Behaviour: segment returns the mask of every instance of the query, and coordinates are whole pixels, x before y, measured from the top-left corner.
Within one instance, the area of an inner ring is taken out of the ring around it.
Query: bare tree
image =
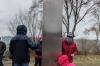
[[[18,14],[13,18],[10,20],[9,29],[14,36],[16,33],[16,29],[18,25],[26,25],[26,26],[28,30],[28,35],[33,36],[34,36],[36,31],[36,27],[33,17],[30,17],[32,16],[27,13],[19,12],[19,14]]]
[[[97,0],[64,0],[65,4],[64,5],[64,9],[63,13],[64,11],[63,16],[63,24],[65,25],[67,33],[69,33],[71,27],[70,27],[73,23],[72,31],[70,31],[74,34],[75,31],[77,26],[81,21],[82,23],[82,19],[83,21],[84,19],[88,13],[92,10],[93,6],[94,8],[95,6],[98,2]]]
[[[96,52],[98,53],[99,52],[99,48],[98,44],[100,31],[99,30],[99,24],[97,23],[96,22],[93,26],[88,29],[87,29],[84,31],[88,33],[89,36],[89,32],[95,32],[96,38]]]
[[[33,0],[33,4],[29,11],[29,15],[30,13],[34,18],[35,16],[35,20],[34,20],[36,25],[38,25],[40,26],[36,26],[38,27],[35,29],[39,29],[39,31],[38,36],[42,35],[42,31],[43,19],[43,0]]]
[[[97,8],[92,12],[97,21],[93,26],[94,30],[96,33],[96,45],[98,42],[98,40],[100,32],[100,8]]]
[[[99,52],[99,48],[98,44],[100,31],[100,5],[96,5],[98,6],[92,11],[92,13],[96,20],[96,22],[93,26],[86,30],[85,31],[90,32],[93,31],[91,32],[95,32],[96,38],[96,51]]]
[[[12,19],[11,21],[10,19],[10,24],[9,29],[14,36],[16,32],[16,27],[19,25],[23,24],[27,26],[28,30],[28,35],[32,36],[30,37],[35,37],[37,34],[38,36],[42,35],[42,28],[43,14],[43,1],[41,0],[33,0],[33,3],[32,8],[31,6],[28,12],[20,12],[13,18]]]

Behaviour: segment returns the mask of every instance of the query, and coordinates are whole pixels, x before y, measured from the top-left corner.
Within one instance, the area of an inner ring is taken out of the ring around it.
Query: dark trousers
[[[35,58],[35,66],[41,66],[41,58]]]
[[[0,62],[0,66],[3,66],[3,63],[1,59]]]

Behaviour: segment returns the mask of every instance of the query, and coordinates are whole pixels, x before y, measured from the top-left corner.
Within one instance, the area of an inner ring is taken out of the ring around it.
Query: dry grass
[[[12,62],[11,59],[6,58],[3,60],[4,66],[12,66]],[[31,62],[30,60],[29,66],[34,66],[34,58],[31,58]]]
[[[100,55],[88,55],[86,56],[80,55],[74,57],[74,62],[76,65],[77,66],[100,66]],[[11,60],[10,60],[6,58],[6,59],[3,60],[4,64],[4,66],[11,66]],[[31,61],[29,66],[34,66],[34,58],[31,58]]]
[[[80,56],[76,56],[74,59],[74,63],[75,61],[76,66],[100,66],[100,55],[86,55],[88,56],[78,55]]]

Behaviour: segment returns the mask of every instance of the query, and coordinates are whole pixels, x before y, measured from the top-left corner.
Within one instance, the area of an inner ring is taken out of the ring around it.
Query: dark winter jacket
[[[0,62],[2,60],[4,52],[6,49],[6,44],[4,42],[0,41]]]
[[[37,49],[37,45],[35,44],[33,44],[33,43],[26,35],[27,30],[25,26],[23,25],[19,26],[18,25],[17,31],[17,35],[14,37],[12,39],[10,43],[10,48],[9,48],[11,56],[12,56],[12,59],[14,63],[22,64],[23,63],[28,63],[30,60],[29,52],[29,48],[33,49]]]

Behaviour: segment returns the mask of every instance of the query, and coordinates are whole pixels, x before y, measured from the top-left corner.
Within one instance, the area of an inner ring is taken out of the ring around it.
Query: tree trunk
[[[42,47],[42,66],[57,66],[56,59],[57,56],[60,52],[61,54],[61,46],[60,39],[62,35],[61,33],[62,31],[62,1],[64,0],[44,0],[44,18],[43,29],[43,33],[44,39]]]
[[[98,31],[96,31],[96,53],[99,54],[100,54],[99,52],[98,41]]]

